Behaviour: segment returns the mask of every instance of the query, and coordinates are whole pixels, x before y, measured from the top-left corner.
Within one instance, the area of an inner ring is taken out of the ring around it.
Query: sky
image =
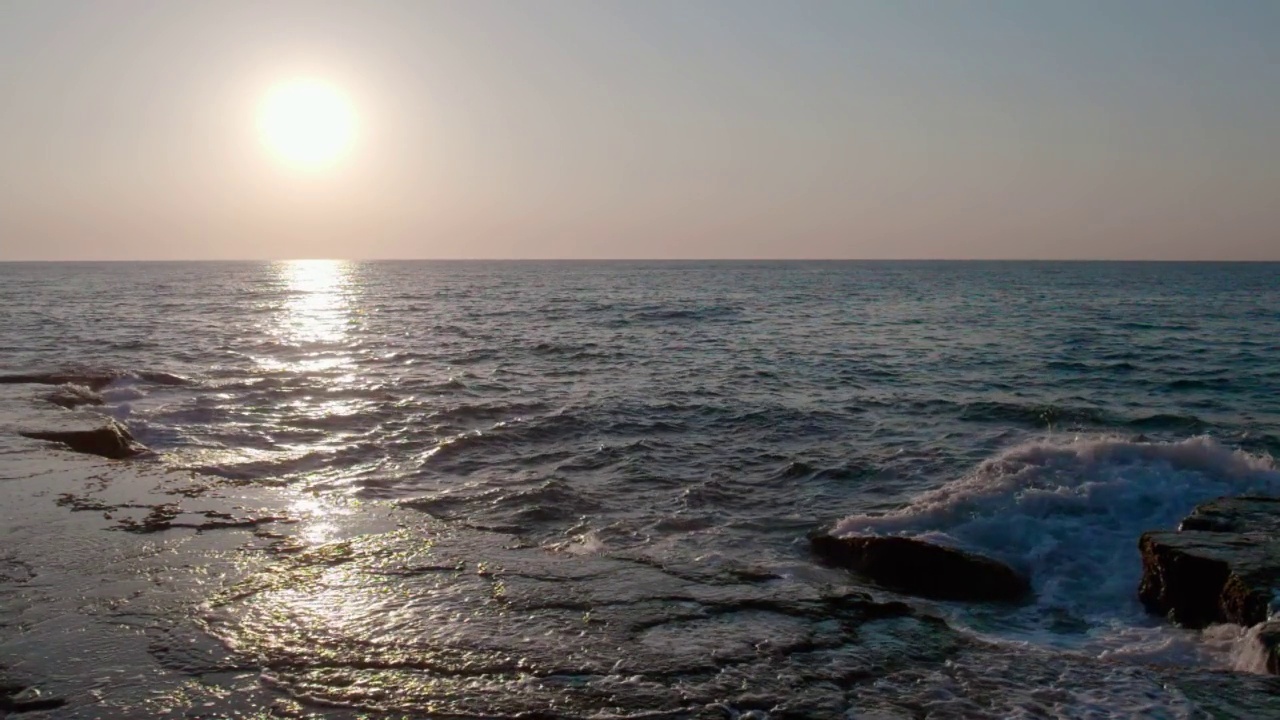
[[[911,1],[585,0],[432,2],[7,0],[0,13],[0,260],[339,258],[936,258],[1280,260],[1280,2],[1240,0]],[[299,166],[262,138],[263,109],[273,90],[303,79],[338,91],[352,119],[349,146],[324,166]]]

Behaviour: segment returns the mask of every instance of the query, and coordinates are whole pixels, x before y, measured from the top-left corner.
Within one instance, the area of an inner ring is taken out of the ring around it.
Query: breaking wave
[[[1111,437],[1040,440],[1019,445],[981,463],[969,475],[918,496],[898,511],[877,515],[849,515],[835,527],[836,534],[907,535],[984,554],[1004,561],[1030,575],[1036,594],[1035,605],[1002,618],[971,616],[975,627],[1008,637],[1093,649],[1103,654],[1141,655],[1146,662],[1203,650],[1178,630],[1156,625],[1144,613],[1135,595],[1142,569],[1136,541],[1145,530],[1171,529],[1200,502],[1218,497],[1257,493],[1280,494],[1280,473],[1273,458],[1232,449],[1201,435],[1176,442],[1141,442]]]

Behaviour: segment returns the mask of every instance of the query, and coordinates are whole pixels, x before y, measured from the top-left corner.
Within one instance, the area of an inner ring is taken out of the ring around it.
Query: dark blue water
[[[998,556],[1033,574],[1041,602],[1024,616],[995,618],[960,610],[956,620],[979,632],[1095,654],[1190,657],[1186,644],[1143,618],[1133,599],[1138,532],[1175,522],[1198,501],[1219,494],[1280,490],[1272,455],[1280,453],[1280,264],[938,262],[526,263],[309,261],[229,264],[0,264],[0,371],[78,369],[122,375],[102,392],[107,408],[175,468],[239,483],[284,484],[327,494],[402,501],[443,521],[508,533],[547,547],[568,541],[602,554],[647,547],[682,554],[757,555],[793,562],[805,531],[844,520],[846,527],[924,535]],[[1093,550],[1064,563],[1069,546],[1082,540]],[[1077,631],[1057,633],[1064,614]]]

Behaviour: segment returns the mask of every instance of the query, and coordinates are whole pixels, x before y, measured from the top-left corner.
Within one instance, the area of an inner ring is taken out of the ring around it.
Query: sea
[[[109,416],[152,452],[130,461],[71,460],[65,448],[23,446],[22,468],[58,464],[69,491],[56,498],[38,491],[41,469],[18,470],[18,451],[0,453],[0,483],[34,490],[5,496],[10,562],[26,573],[0,593],[0,667],[25,673],[67,703],[48,717],[914,718],[1280,717],[1280,686],[1247,650],[1244,629],[1216,627],[1194,632],[1147,614],[1137,599],[1140,534],[1173,527],[1199,502],[1226,495],[1280,494],[1280,263],[332,261],[214,263],[0,263],[0,373],[64,373],[103,404],[66,412]],[[808,552],[808,534],[825,531],[902,534],[998,558],[1031,578],[1035,598],[1017,605],[947,603],[900,595],[837,568],[818,565]],[[111,515],[146,503],[76,504],[114,481],[119,489],[145,477],[178,514],[219,497],[260,514],[252,524],[223,528],[175,523],[156,532],[123,532]],[[60,608],[57,621],[40,613],[60,596],[92,596],[73,578],[130,575],[135,580],[103,602]],[[47,537],[21,517],[83,518]],[[129,681],[102,679],[104,667],[157,667]],[[95,655],[93,637],[131,628]],[[107,560],[159,553],[147,568]],[[81,570],[49,573],[36,603],[44,566]]]

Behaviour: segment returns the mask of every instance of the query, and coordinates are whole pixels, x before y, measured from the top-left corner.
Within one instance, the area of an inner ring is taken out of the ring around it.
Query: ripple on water
[[[1256,680],[1153,667],[1161,650],[1191,665],[1204,643],[1183,644],[1121,600],[1137,568],[1131,552],[1138,531],[1169,523],[1205,493],[1270,487],[1266,468],[1236,474],[1227,458],[1236,447],[1260,457],[1280,447],[1280,407],[1269,349],[1280,332],[1275,266],[867,263],[720,264],[248,263],[219,265],[0,266],[0,304],[13,310],[0,325],[0,368],[85,385],[167,461],[228,488],[285,485],[336,497],[411,501],[437,551],[393,535],[350,546],[353,559],[279,558],[274,571],[297,588],[261,587],[211,608],[210,628],[248,656],[269,658],[269,680],[300,695],[387,708],[403,686],[407,711],[435,704],[480,716],[556,706],[566,714],[706,711],[717,717],[756,710],[782,717],[836,717],[852,706],[899,716],[1086,715],[1110,706],[1135,714],[1200,717],[1199,708],[1258,700]],[[907,616],[841,626],[800,612],[819,592],[798,579],[814,571],[795,543],[815,525],[887,514],[878,529],[949,538],[1034,569],[1044,602],[1012,619],[939,608],[958,625],[1004,642],[991,642]],[[689,566],[713,567],[713,559],[748,568],[728,585],[689,580]],[[964,521],[922,510],[942,493],[965,497]],[[414,570],[403,558],[437,556],[468,570]],[[479,562],[518,571],[496,579]]]

